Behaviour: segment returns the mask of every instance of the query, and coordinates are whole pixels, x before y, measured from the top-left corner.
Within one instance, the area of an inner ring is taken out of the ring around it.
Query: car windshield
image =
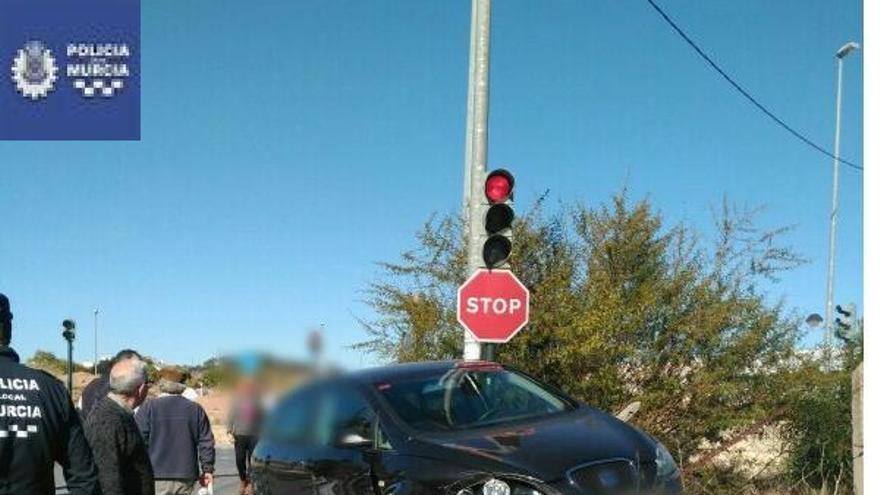
[[[535,418],[574,409],[573,404],[521,374],[500,367],[484,368],[454,368],[442,373],[389,383],[377,383],[376,388],[402,420],[415,429],[423,431],[442,431],[467,429],[529,418]]]

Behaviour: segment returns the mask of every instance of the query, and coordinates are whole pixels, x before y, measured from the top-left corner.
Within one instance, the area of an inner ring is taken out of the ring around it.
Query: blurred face
[[[237,389],[240,394],[246,394],[253,393],[255,389],[254,384],[250,378],[242,378],[238,383]]]

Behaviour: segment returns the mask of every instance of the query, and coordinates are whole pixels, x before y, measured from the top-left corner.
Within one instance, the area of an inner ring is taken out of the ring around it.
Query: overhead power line
[[[758,101],[705,53],[665,12],[654,0],[646,0],[678,34],[682,38],[717,72],[743,96],[773,121],[798,139],[812,148],[830,158],[836,158],[833,153],[820,146],[795,129],[778,117],[765,106]],[[857,170],[863,170],[863,167],[859,165],[839,157],[837,157],[840,162]]]

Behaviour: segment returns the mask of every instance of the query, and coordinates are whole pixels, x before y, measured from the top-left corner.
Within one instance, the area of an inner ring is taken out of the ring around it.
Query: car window
[[[368,439],[373,439],[373,427],[375,416],[373,409],[358,391],[343,386],[326,390],[321,394],[315,422],[315,429],[316,441],[321,445],[329,446],[336,445],[345,435],[356,434]]]
[[[266,433],[268,437],[274,440],[289,443],[305,443],[310,440],[311,426],[315,404],[316,394],[312,390],[295,393],[282,400],[274,409],[269,418],[266,428]]]
[[[412,427],[423,431],[436,431],[466,429],[529,418],[544,416],[572,409],[574,405],[536,382],[521,374],[499,367],[475,369],[457,369],[440,373],[435,376],[424,376],[392,383],[377,384],[377,389],[401,419]]]

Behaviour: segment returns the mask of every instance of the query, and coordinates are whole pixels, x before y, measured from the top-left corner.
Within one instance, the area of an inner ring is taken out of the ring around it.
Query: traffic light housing
[[[848,342],[852,341],[859,331],[855,304],[847,304],[846,306],[836,305],[835,309],[836,315],[834,321],[834,332],[836,337]]]
[[[511,231],[515,215],[511,205],[513,199],[514,177],[510,172],[504,169],[497,169],[487,174],[484,186],[484,193],[488,206],[484,218],[484,225],[486,236],[483,245],[482,256],[486,267],[490,269],[503,266],[509,258],[512,250]]]
[[[75,339],[76,331],[76,324],[74,320],[70,319],[65,319],[62,323],[62,329],[63,327],[62,335],[67,342],[71,342]]]

